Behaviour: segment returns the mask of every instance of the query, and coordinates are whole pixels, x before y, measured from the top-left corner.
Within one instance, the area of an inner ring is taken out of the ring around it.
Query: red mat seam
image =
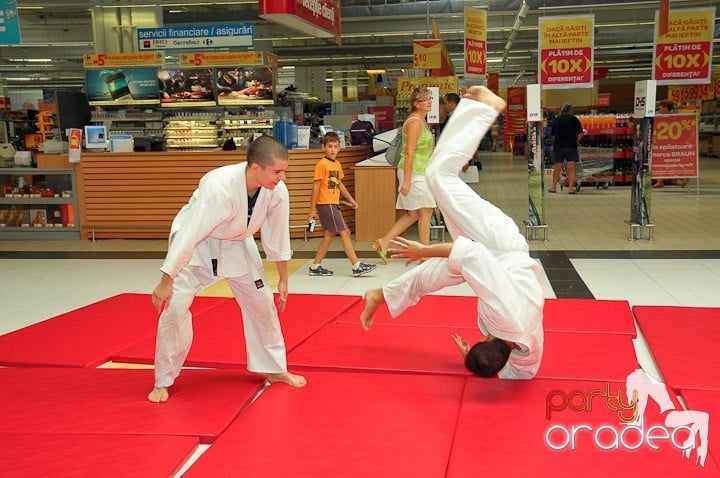
[[[325,327],[331,323],[335,322],[338,318],[362,300],[361,298],[356,298],[356,300],[348,305],[345,309],[340,310],[337,314],[319,327],[306,337],[291,348],[287,349],[285,353],[289,353],[305,343],[308,339],[312,337]]]
[[[458,407],[454,425],[453,434],[447,458],[444,477],[445,476],[447,477],[449,471],[450,459],[452,456],[455,445],[456,438],[459,422],[459,418],[461,414],[468,382],[468,377],[466,377],[463,386],[460,404]]]

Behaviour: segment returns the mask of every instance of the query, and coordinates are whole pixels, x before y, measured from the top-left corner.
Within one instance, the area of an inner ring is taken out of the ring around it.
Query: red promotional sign
[[[669,11],[668,30],[666,34],[661,34],[658,26],[655,30],[655,42],[653,68],[653,78],[659,84],[686,84],[709,83],[710,79],[715,10],[714,8],[686,9],[673,10]]]
[[[487,87],[496,94],[500,93],[499,92],[499,85],[500,83],[499,78],[500,76],[498,72],[490,72],[492,73],[488,73],[487,86]]]
[[[341,44],[341,18],[339,5],[333,0],[260,0],[258,4],[259,17],[317,37],[335,37],[337,43]]]
[[[610,106],[610,102],[611,94],[609,93],[599,93],[597,99],[597,106],[600,107],[606,107]]]
[[[577,16],[541,17],[539,21],[539,43],[540,49],[538,59],[539,83],[545,88],[568,88],[591,87],[593,83],[593,72],[594,16],[590,15]]]
[[[464,12],[465,32],[465,72],[469,75],[474,75],[483,76],[487,73],[486,62],[487,56],[486,52],[487,48],[487,10],[483,9],[465,8]]]
[[[651,170],[653,179],[660,178],[696,178],[698,174],[698,141],[697,116],[693,114],[677,114],[675,115],[656,115],[654,121]]]
[[[376,127],[378,131],[387,131],[395,128],[394,107],[390,106],[368,106],[367,111],[371,114],[375,114]]]
[[[525,111],[526,107],[526,87],[507,87],[507,102],[509,110],[516,110]]]

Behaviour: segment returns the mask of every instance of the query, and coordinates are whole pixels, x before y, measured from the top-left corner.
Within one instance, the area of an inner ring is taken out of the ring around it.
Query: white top
[[[271,261],[288,261],[291,257],[289,230],[289,194],[285,183],[281,182],[272,190],[261,188],[251,219],[248,225],[248,194],[245,175],[247,162],[216,168],[204,175],[189,201],[177,214],[171,228],[169,249],[161,270],[174,278],[186,264],[211,268],[211,259],[218,259],[217,277],[235,277],[249,273],[255,274],[262,270],[262,262],[253,235],[260,229],[262,243],[267,259]]]

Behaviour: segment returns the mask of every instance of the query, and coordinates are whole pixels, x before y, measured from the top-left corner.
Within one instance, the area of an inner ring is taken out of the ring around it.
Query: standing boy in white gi
[[[286,148],[272,137],[263,136],[253,141],[247,152],[247,161],[215,169],[204,175],[189,201],[176,216],[171,228],[168,252],[161,269],[162,276],[152,295],[152,304],[161,314],[158,326],[155,359],[155,384],[147,399],[153,402],[165,402],[169,397],[168,389],[175,381],[189,352],[193,336],[192,317],[189,308],[196,294],[218,277],[225,278],[241,308],[247,349],[248,370],[267,375],[267,382],[282,382],[298,388],[306,384],[304,377],[287,372],[285,344],[273,298],[253,234],[260,230],[264,250],[268,260],[275,262],[279,275],[279,310],[284,311],[288,296],[288,275],[287,262],[291,257],[289,230],[289,195],[284,181],[289,159]]]
[[[385,302],[393,318],[419,301],[422,296],[449,286],[467,282],[478,297],[478,324],[485,338],[473,346],[456,333],[452,337],[464,359],[468,369],[480,376],[520,379],[531,379],[536,373],[541,362],[543,343],[542,314],[544,299],[540,283],[541,267],[529,256],[527,243],[512,220],[499,209],[483,199],[457,176],[459,172],[476,150],[481,139],[505,106],[505,102],[486,88],[471,87],[452,115],[435,149],[426,174],[430,187],[455,242],[428,246],[399,237],[394,242],[393,257],[406,257],[409,263],[424,257],[433,258],[410,270],[381,289],[372,289],[365,293],[366,306],[359,319],[366,330],[371,327],[375,310]]]

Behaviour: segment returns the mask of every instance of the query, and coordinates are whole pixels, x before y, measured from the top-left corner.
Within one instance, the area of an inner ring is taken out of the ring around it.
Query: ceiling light
[[[7,61],[16,62],[28,62],[45,63],[49,63],[53,61],[52,59],[45,59],[23,58],[7,58]]]

